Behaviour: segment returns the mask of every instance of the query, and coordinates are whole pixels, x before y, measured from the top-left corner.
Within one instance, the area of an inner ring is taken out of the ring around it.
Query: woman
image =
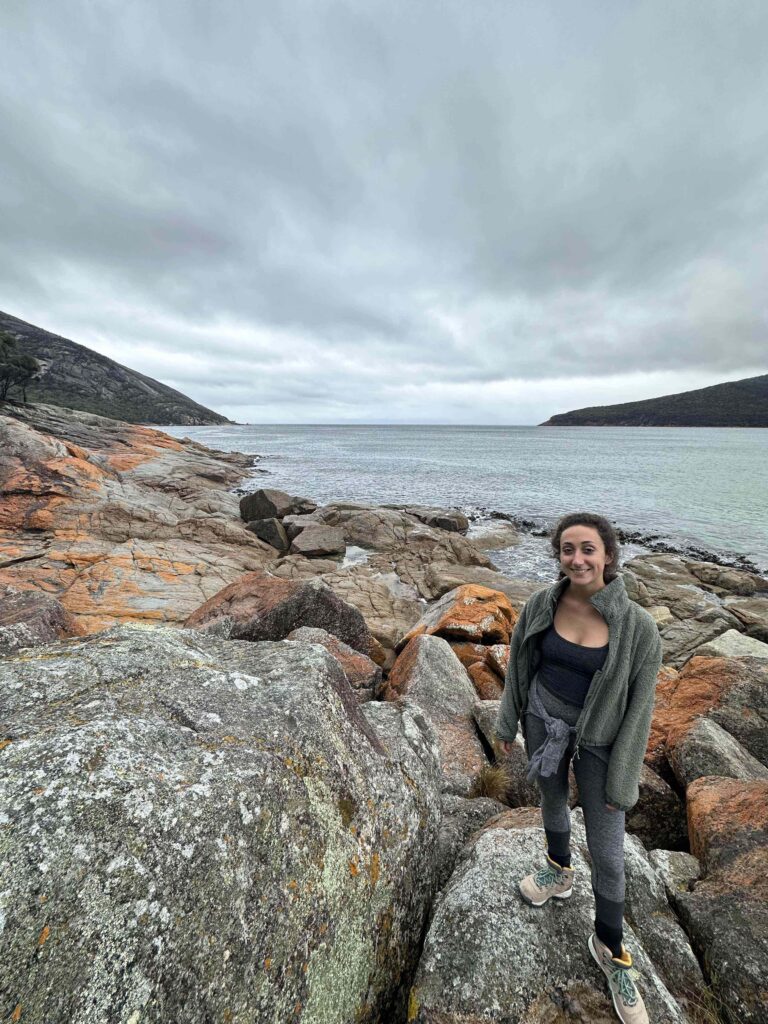
[[[518,884],[526,902],[539,908],[552,897],[563,899],[571,896],[574,872],[571,866],[568,796],[568,768],[572,757],[592,862],[592,883],[596,905],[595,931],[588,939],[589,950],[607,977],[616,1013],[626,1024],[647,1024],[647,1013],[634,981],[639,977],[621,940],[625,889],[623,846],[626,813],[637,802],[639,778],[649,734],[657,675],[661,661],[661,643],[656,625],[650,614],[629,600],[618,570],[619,546],[616,534],[606,518],[588,513],[573,513],[560,520],[550,540],[561,570],[558,583],[531,596],[521,613],[512,638],[508,669],[495,731],[506,754],[511,753],[519,721],[523,726],[530,778],[536,778],[541,791],[547,853],[545,864]]]

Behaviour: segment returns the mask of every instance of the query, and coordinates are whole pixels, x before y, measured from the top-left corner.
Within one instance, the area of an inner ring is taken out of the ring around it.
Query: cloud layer
[[[0,308],[97,349],[241,421],[533,423],[565,408],[648,397],[767,371],[768,135],[766,128],[768,9],[762,1],[625,4],[438,0],[410,3],[303,0],[98,4],[12,0],[0,12],[6,47],[0,74],[0,126],[3,142]]]

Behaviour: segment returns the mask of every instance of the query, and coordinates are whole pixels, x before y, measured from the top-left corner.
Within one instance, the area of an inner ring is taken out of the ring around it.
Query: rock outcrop
[[[233,1024],[302,1022],[381,1024],[404,1016],[402,998],[416,964],[420,937],[436,883],[435,854],[440,818],[439,762],[434,734],[423,715],[407,703],[359,707],[337,662],[315,643],[231,643],[190,631],[122,627],[94,638],[50,646],[0,661],[0,862],[0,1004],[7,1019],[64,1024],[69,1021],[228,1022]]]
[[[0,585],[46,592],[59,601],[84,632],[95,632],[119,622],[135,620],[158,623],[180,623],[205,600],[246,572],[272,563],[276,552],[247,531],[238,515],[238,500],[230,491],[252,464],[252,457],[212,452],[192,442],[178,441],[155,430],[53,407],[34,406],[14,408],[12,416],[0,416]]]

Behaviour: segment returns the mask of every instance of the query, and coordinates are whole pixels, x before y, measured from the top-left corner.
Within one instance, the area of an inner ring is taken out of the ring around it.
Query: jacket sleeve
[[[519,616],[510,643],[509,659],[505,679],[505,684],[495,725],[495,732],[498,739],[513,742],[516,738],[519,719],[521,714],[517,664],[518,656],[526,628],[528,606],[526,603]]]
[[[653,711],[657,678],[662,658],[661,640],[654,623],[645,655],[629,682],[629,698],[624,717],[612,747],[607,771],[606,800],[620,810],[629,811],[639,798],[639,779],[647,747]]]

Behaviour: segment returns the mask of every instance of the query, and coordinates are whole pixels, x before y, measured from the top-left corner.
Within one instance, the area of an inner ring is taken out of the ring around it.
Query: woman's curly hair
[[[550,537],[553,556],[559,563],[560,557],[560,544],[562,533],[568,528],[578,525],[590,527],[597,531],[603,542],[607,558],[611,558],[605,567],[603,577],[606,584],[617,578],[620,558],[620,542],[615,529],[605,517],[592,513],[580,512],[565,515],[557,523]],[[561,570],[560,577],[564,575]]]

